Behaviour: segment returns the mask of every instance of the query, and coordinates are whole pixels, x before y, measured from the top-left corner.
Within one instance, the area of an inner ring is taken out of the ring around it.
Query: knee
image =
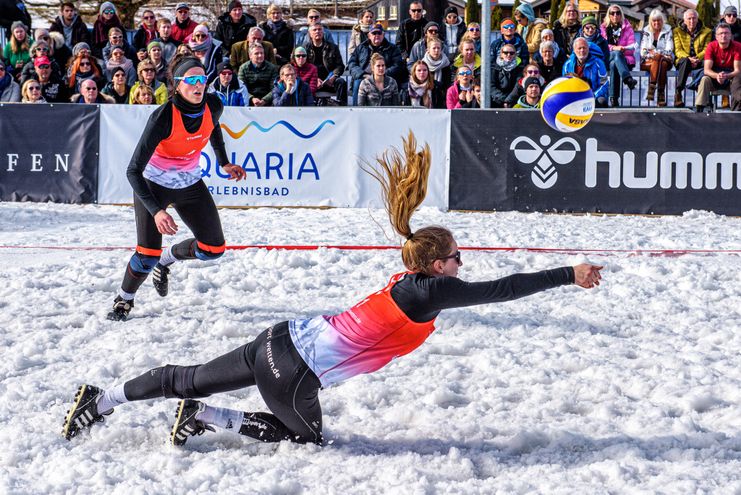
[[[189,366],[165,365],[161,370],[161,384],[163,395],[167,398],[196,398],[207,397],[207,394],[201,394],[195,389],[194,382],[194,376],[197,369],[201,365]]]
[[[159,256],[144,255],[136,251],[130,260],[129,264],[132,270],[136,272],[143,273],[150,273],[158,262],[160,258]]]
[[[225,244],[218,246],[209,245],[201,242],[197,242],[195,249],[195,256],[199,259],[203,261],[214,260],[219,258],[224,255],[225,248]]]

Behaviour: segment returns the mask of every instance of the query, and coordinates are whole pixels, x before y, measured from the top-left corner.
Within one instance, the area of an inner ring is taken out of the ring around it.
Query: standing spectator
[[[414,63],[411,69],[409,82],[402,85],[400,92],[400,100],[402,106],[406,106],[419,107],[431,109],[446,109],[445,91],[442,85],[434,80],[426,63],[420,60]]]
[[[181,2],[176,5],[176,17],[174,25],[171,28],[171,36],[173,39],[182,43],[186,42],[198,24],[189,17],[190,9],[188,3],[184,2]]]
[[[39,82],[41,87],[41,93],[47,103],[65,103],[69,102],[69,93],[62,79],[57,74],[52,71],[51,60],[46,56],[41,56],[34,59],[35,74],[33,78]]]
[[[100,4],[99,13],[93,27],[92,48],[93,52],[96,57],[106,59],[107,57],[103,56],[103,48],[109,43],[109,31],[113,28],[118,28],[122,34],[124,30],[122,23],[117,15],[115,6],[110,1],[106,1]]]
[[[304,47],[300,46],[294,49],[291,59],[291,63],[296,71],[296,76],[301,80],[308,84],[309,87],[313,96],[315,96],[318,85],[318,68],[308,61],[308,56],[307,51]]]
[[[72,103],[95,104],[116,104],[114,98],[99,92],[96,82],[92,79],[85,79],[80,85],[79,93],[73,95],[70,100]]]
[[[151,10],[144,10],[142,14],[142,22],[139,28],[136,32],[133,39],[133,45],[136,50],[143,48],[147,48],[148,44],[158,37],[156,18],[154,12]]]
[[[21,102],[21,90],[19,85],[13,78],[8,71],[4,62],[0,58],[0,102],[4,103],[7,102]]]
[[[464,39],[461,43],[459,53],[454,62],[454,73],[457,73],[459,69],[465,67],[472,71],[472,75],[471,80],[480,78],[481,66],[481,57],[476,53],[473,41]],[[512,45],[506,45],[509,46],[515,47]]]
[[[127,72],[120,66],[113,69],[110,74],[108,83],[101,91],[102,94],[112,97],[117,104],[127,104],[129,101],[131,86],[127,82]]]
[[[368,33],[375,21],[374,11],[365,8],[360,14],[358,23],[352,28],[350,40],[348,46],[348,57],[353,53],[359,44],[368,38]]]
[[[20,81],[22,69],[26,64],[30,62],[32,57],[29,37],[27,27],[20,21],[16,21],[11,26],[11,35],[9,40],[3,50],[2,57],[14,71],[14,76],[18,82]]]
[[[129,103],[135,105],[155,105],[155,95],[151,87],[144,85],[140,85],[131,91]]]
[[[538,80],[539,87],[542,89],[545,84],[545,80],[541,74],[539,66],[535,63],[532,63],[525,66],[520,77],[517,81],[514,87],[507,98],[505,100],[505,107],[510,108],[514,108],[521,98],[526,95],[527,87],[526,81],[530,78],[534,78]]]
[[[224,57],[229,57],[230,52],[232,47],[235,43],[245,41],[251,28],[257,26],[257,19],[244,11],[242,3],[238,0],[233,0],[228,3],[226,12],[219,16],[215,32],[213,38],[221,42],[221,47],[224,52]]]
[[[93,57],[89,57],[82,55],[78,55],[71,63],[69,69],[70,69],[67,81],[67,85],[71,94],[81,93],[81,86],[82,82],[91,79],[95,82],[96,88],[106,84],[106,80],[101,68],[98,66]]]
[[[218,65],[218,76],[208,88],[208,92],[216,94],[220,99],[224,106],[239,106],[237,107],[247,106],[250,100],[250,96],[246,88],[237,77],[234,76],[234,70],[227,60]]]
[[[138,51],[133,48],[126,40],[122,29],[114,27],[109,30],[108,37],[108,42],[102,50],[103,59],[108,60],[111,54],[111,50],[115,47],[121,47],[124,51],[126,57],[133,61],[137,61],[138,59],[137,55]]]
[[[115,69],[120,69],[124,71],[125,75],[125,82],[130,86],[136,82],[137,78],[137,73],[133,63],[130,59],[126,58],[123,48],[118,45],[111,50],[111,57],[105,62],[105,72],[106,78],[110,81]]]
[[[328,41],[323,38],[325,32],[321,24],[315,23],[309,30],[309,38],[304,46],[307,54],[307,62],[313,65],[317,68],[317,91],[334,92],[340,106],[347,106],[347,83],[345,79],[341,77],[345,69],[338,46]]]
[[[175,55],[177,47],[182,43],[174,39],[171,36],[172,25],[170,20],[166,18],[161,18],[158,22],[158,36],[155,40],[161,43],[164,57],[165,63],[169,64]]]
[[[147,86],[151,88],[154,94],[155,102],[156,104],[161,105],[167,102],[168,98],[168,91],[166,85],[156,79],[156,69],[153,62],[148,59],[146,59],[139,63],[137,70],[138,80],[132,87],[130,94],[130,99],[129,103],[133,103],[137,88],[141,86]]]
[[[311,26],[317,23],[321,24],[321,13],[316,9],[311,8],[307,13],[307,22],[306,26],[300,28],[300,29],[296,34],[296,45],[305,45],[309,30]],[[324,31],[323,35],[324,39],[334,44],[337,44],[333,34],[329,29],[322,25]]]
[[[709,43],[705,51],[704,60],[704,75],[700,81],[695,100],[696,112],[702,112],[710,103],[710,92],[723,89],[730,89],[733,101],[733,111],[741,110],[741,67],[741,43],[733,41],[731,28],[726,23],[720,23],[715,30],[716,40]]]
[[[649,22],[643,31],[641,41],[641,69],[650,72],[649,83],[646,101],[653,101],[658,86],[657,106],[666,106],[666,93],[667,73],[673,64],[674,48],[672,32],[671,28],[667,25],[665,16],[659,8],[654,8],[649,15]]]
[[[271,43],[274,48],[276,63],[280,66],[290,62],[292,51],[294,47],[294,33],[283,18],[282,8],[274,4],[270,4],[267,10],[268,20],[259,24],[265,34],[265,40]]]
[[[578,10],[575,4],[568,2],[558,20],[554,22],[552,29],[554,33],[555,41],[560,47],[564,49],[567,57],[572,54],[574,38],[575,40],[581,27]]]
[[[738,12],[736,7],[729,5],[724,9],[723,16],[721,23],[725,23],[730,27],[732,34],[732,39],[737,42],[741,42],[741,22],[738,18]]]
[[[233,44],[230,53],[230,64],[234,67],[239,67],[250,60],[249,53],[249,46],[254,43],[262,44],[265,55],[265,60],[276,66],[275,55],[275,51],[272,43],[264,40],[265,33],[263,29],[259,27],[254,27],[249,30],[247,41],[238,42]]]
[[[475,45],[476,53],[481,54],[481,28],[479,22],[470,22],[467,27],[467,32],[460,39],[466,38],[474,41]],[[457,45],[455,48],[457,53]],[[443,26],[446,28],[448,26]]]
[[[443,51],[443,42],[440,40],[431,40],[427,46],[427,51],[422,59],[425,63],[430,73],[430,77],[438,83],[445,93],[452,82],[452,73],[450,61]]]
[[[546,86],[552,81],[562,76],[562,69],[563,65],[558,63],[554,57],[554,51],[558,48],[554,41],[542,41],[539,48],[539,53],[534,56],[534,60],[537,64],[544,81],[542,86]]]
[[[39,82],[35,79],[29,79],[23,84],[21,94],[22,92],[22,102],[25,103],[46,103],[46,102],[41,91],[41,86]]]
[[[262,44],[256,42],[249,45],[249,54],[250,60],[241,66],[238,73],[239,80],[244,84],[248,92],[252,96],[250,102],[252,106],[260,107],[272,105],[273,94],[272,90],[275,81],[279,75],[278,68],[273,64],[265,60],[265,51]]]
[[[456,73],[456,79],[447,92],[446,97],[446,105],[447,109],[454,109],[464,107],[470,108],[474,99],[473,89],[472,85],[473,75],[472,71],[467,67],[460,67]]]
[[[414,63],[422,59],[427,50],[427,46],[430,41],[440,39],[439,34],[439,27],[437,23],[433,22],[428,22],[424,29],[424,36],[413,45],[407,60],[407,67],[411,72],[411,68]]]
[[[547,28],[547,22],[540,18],[536,18],[534,11],[531,5],[526,3],[521,3],[515,10],[514,15],[517,25],[517,33],[522,37],[526,44],[530,57],[539,52],[538,51],[541,39],[541,33],[543,29]]]
[[[381,24],[377,23],[369,30],[369,39],[360,44],[348,61],[348,68],[353,79],[353,96],[355,101],[361,83],[371,72],[371,56],[375,54],[380,54],[385,59],[384,70],[385,77],[391,77],[398,81],[402,79],[406,76],[406,67],[403,62],[401,53],[398,47],[388,41],[384,36],[384,29]]]
[[[59,32],[64,36],[65,44],[70,50],[78,43],[83,42],[90,44],[91,41],[90,34],[87,27],[78,14],[74,4],[72,2],[62,1],[60,7],[60,13],[51,24],[49,30],[52,32]]]
[[[501,36],[491,43],[491,54],[493,59],[498,58],[502,47],[506,45],[510,45],[514,46],[517,52],[517,55],[523,63],[529,63],[529,53],[528,48],[524,40],[516,31],[516,26],[514,22],[511,18],[506,18],[501,21],[500,28]]]
[[[443,20],[440,36],[444,43],[445,52],[450,62],[454,61],[458,53],[458,48],[463,36],[466,32],[466,27],[464,21],[458,14],[456,7],[451,5],[445,11],[445,16]],[[477,52],[480,52],[480,27],[479,30],[479,40]],[[475,35],[472,32],[472,37]]]
[[[706,48],[712,38],[712,32],[710,28],[703,26],[696,10],[690,8],[684,12],[683,19],[679,26],[673,29],[673,36],[675,48],[675,64],[677,69],[676,86],[674,101],[674,107],[684,107],[683,93],[690,73],[699,72],[703,69],[703,62]]]
[[[582,27],[578,34],[579,37],[585,38],[588,42],[596,44],[603,51],[603,61],[606,67],[609,67],[610,62],[609,49],[607,40],[601,35],[596,18],[590,15],[583,18],[581,23]]]
[[[9,39],[12,30],[11,27],[14,22],[19,21],[30,28],[32,21],[30,14],[22,0],[3,0],[0,4],[0,27],[6,29],[6,35]]]
[[[396,36],[396,45],[400,50],[403,60],[407,62],[412,48],[416,42],[423,38],[424,34],[423,28],[430,22],[423,16],[424,12],[422,1],[418,0],[412,0],[409,7],[409,17],[400,23]]]
[[[596,106],[602,108],[607,107],[608,85],[607,71],[603,61],[601,48],[594,44],[590,44],[585,38],[577,38],[574,42],[573,47],[573,51],[563,68],[563,76],[572,75],[578,77],[586,81],[590,85],[595,97]]]
[[[150,42],[147,47],[147,57],[154,63],[156,71],[156,79],[164,83],[168,83],[168,69],[167,64],[163,56],[163,46],[161,42],[155,40]]]
[[[493,65],[491,72],[490,93],[491,104],[492,108],[508,108],[515,103],[508,103],[507,99],[512,92],[518,80],[522,74],[523,68],[525,65],[517,55],[516,47],[509,45],[504,45],[500,51],[500,54]]]
[[[361,83],[359,89],[357,106],[398,106],[400,103],[400,97],[397,83],[394,79],[386,75],[386,65],[384,57],[381,53],[374,53],[370,58],[371,74],[366,77]]]
[[[632,91],[638,83],[630,74],[631,69],[635,64],[634,54],[636,46],[634,31],[630,23],[624,16],[622,8],[618,5],[613,4],[608,7],[607,15],[601,27],[601,34],[607,40],[609,53],[608,67],[609,71],[609,82],[610,105],[618,108],[621,91],[621,80]]]
[[[527,77],[522,84],[525,89],[525,93],[521,96],[513,107],[513,108],[524,109],[536,109],[540,108],[540,100],[542,89],[541,81],[535,77]]]
[[[195,29],[188,44],[193,51],[194,56],[198,58],[205,68],[209,85],[217,76],[217,66],[224,60],[221,48],[221,42],[212,38],[207,27],[201,23]]]
[[[314,106],[314,99],[308,84],[297,78],[295,69],[291,64],[286,64],[280,70],[280,78],[275,83],[273,90],[273,106],[280,107],[289,107]]]

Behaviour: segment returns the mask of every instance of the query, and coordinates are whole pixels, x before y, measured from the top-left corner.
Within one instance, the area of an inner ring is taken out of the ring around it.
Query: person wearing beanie
[[[203,261],[216,260],[224,254],[225,244],[220,218],[212,197],[202,179],[199,163],[202,149],[210,142],[221,167],[220,176],[239,181],[245,177],[245,171],[239,166],[229,162],[219,121],[224,105],[218,96],[207,93],[205,69],[197,58],[191,56],[175,57],[172,66],[174,94],[151,114],[129,163],[126,174],[134,192],[134,210],[137,229],[137,248],[126,267],[121,287],[116,296],[108,320],[125,321],[134,305],[134,296],[152,271],[155,289],[161,297],[166,297],[169,289],[169,273],[174,262],[199,259]],[[162,235],[175,235],[179,228],[174,219],[167,211],[171,204],[195,235],[167,248],[162,249]]]
[[[164,58],[163,44],[159,41],[153,40],[146,47],[147,56],[154,64],[156,68],[156,79],[166,84],[168,78],[167,71],[167,64]]]
[[[171,35],[173,39],[182,43],[185,43],[192,34],[198,24],[190,18],[190,8],[188,4],[184,2],[180,2],[176,6],[175,22],[172,26]]]
[[[521,96],[513,107],[513,108],[524,109],[540,109],[540,101],[542,90],[542,86],[540,80],[535,77],[528,77],[523,81],[522,85],[524,88],[525,94]]]
[[[21,21],[16,21],[12,23],[10,30],[10,39],[5,45],[2,54],[2,59],[8,62],[9,66],[5,69],[14,73],[17,81],[20,81],[20,75],[23,68],[32,58],[31,45],[32,42],[29,35],[27,26]]]
[[[517,33],[524,39],[531,57],[538,52],[541,38],[541,32],[548,27],[546,19],[536,18],[534,11],[531,5],[526,3],[521,3],[515,10],[514,15],[517,25]]]
[[[219,97],[224,106],[235,106],[239,107],[248,106],[250,100],[250,96],[246,88],[238,78],[233,68],[228,61],[224,61],[217,66],[217,76],[208,88],[208,92],[214,94]]]
[[[213,38],[210,34],[207,26],[199,23],[196,27],[187,42],[193,53],[204,65],[209,84],[217,77],[217,66],[224,59],[220,41]]]
[[[732,40],[737,42],[741,42],[741,20],[738,19],[738,12],[737,8],[729,4],[724,10],[720,23],[728,24],[731,29],[732,36]],[[715,40],[715,35],[713,37]]]
[[[149,43],[158,37],[157,29],[156,16],[152,10],[147,9],[142,12],[141,22],[140,26],[135,33],[133,39],[133,45],[136,50],[147,47]]]
[[[505,107],[509,108],[513,108],[524,95],[525,97],[527,85],[525,83],[525,81],[530,78],[536,78],[541,88],[545,87],[546,81],[540,70],[540,66],[536,62],[531,62],[523,68],[521,77],[517,81],[512,90],[505,100]]]
[[[599,29],[597,21],[594,16],[590,15],[583,18],[581,22],[581,28],[577,36],[585,38],[588,41],[597,45],[601,50],[603,54],[603,61],[606,67],[609,67],[610,63],[610,52],[607,40],[602,35]]]
[[[282,8],[272,3],[268,8],[266,14],[268,19],[258,25],[265,33],[264,40],[273,44],[275,52],[276,64],[280,66],[290,62],[292,52],[295,42],[294,32],[283,18]]]
[[[109,32],[113,27],[120,29],[122,33],[125,32],[124,28],[116,12],[115,6],[111,2],[107,1],[100,4],[99,14],[93,26],[92,47],[94,55],[99,58],[103,58],[103,48],[108,44],[109,38]]]
[[[514,20],[510,18],[504,18],[500,24],[500,37],[491,42],[491,51],[492,59],[495,60],[499,57],[502,47],[506,45],[510,45],[514,46],[518,57],[523,64],[528,64],[530,57],[530,53],[524,39],[516,31],[517,26]]]
[[[13,103],[21,101],[21,89],[19,84],[14,80],[2,59],[0,59],[0,103]]]
[[[216,29],[213,35],[213,38],[220,41],[224,57],[228,57],[232,47],[235,43],[245,41],[251,28],[257,26],[257,21],[255,17],[245,12],[242,3],[237,0],[233,0],[228,3],[226,12],[222,13],[218,18]]]
[[[318,86],[318,68],[313,64],[308,61],[308,52],[305,47],[299,46],[294,49],[290,63],[295,69],[297,78],[305,82],[308,86],[313,96],[315,96]]]
[[[429,22],[424,16],[424,10],[422,0],[413,0],[409,7],[409,17],[401,22],[398,29],[395,43],[401,53],[403,61],[407,61],[411,50],[415,43],[424,37],[424,26]]]
[[[430,42],[434,40],[440,40],[440,26],[435,22],[430,21],[424,26],[424,36],[414,44],[407,60],[407,70],[410,71],[415,62],[423,59],[427,51],[427,47]]]
[[[69,49],[73,49],[75,45],[81,42],[90,43],[91,41],[90,34],[87,27],[79,15],[74,3],[67,1],[62,1],[60,7],[60,13],[51,24],[49,28],[50,32],[59,32],[64,36],[65,44]]]
[[[458,54],[459,46],[461,40],[466,32],[466,26],[463,20],[458,14],[456,7],[450,6],[445,10],[443,20],[441,27],[440,39],[443,41],[445,53],[451,63],[453,62]]]

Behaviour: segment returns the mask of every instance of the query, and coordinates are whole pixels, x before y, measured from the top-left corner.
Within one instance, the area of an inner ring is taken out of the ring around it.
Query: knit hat
[[[28,32],[28,28],[22,21],[18,20],[11,24],[10,30],[11,34],[16,28],[21,27],[27,32]]]
[[[585,25],[591,24],[596,26],[598,25],[597,21],[595,17],[590,15],[583,18],[581,22],[582,27],[587,26]]]
[[[542,89],[541,81],[536,77],[527,77],[524,81],[522,85],[523,89],[527,89],[530,85],[535,84],[537,85]]]
[[[511,18],[507,17],[503,19],[502,20],[500,24],[500,28],[504,28],[502,27],[509,24],[515,25],[515,23]]]
[[[726,15],[738,15],[737,8],[733,6],[731,6],[730,5],[726,7],[723,13],[724,17]]]
[[[426,24],[424,28],[424,32],[427,33],[427,32],[430,28],[434,28],[438,30],[439,30],[439,25],[435,22],[431,21]]]
[[[84,42],[80,42],[76,44],[75,44],[72,50],[72,53],[75,58],[83,49],[85,49],[91,52],[91,49],[88,43]]]
[[[148,44],[146,48],[147,52],[151,50],[154,47],[159,47],[162,51],[162,43],[158,41],[154,40]]]
[[[116,9],[114,4],[108,1],[101,3],[99,10],[99,14],[103,14],[104,11],[109,10],[113,10],[115,14],[116,10]]]
[[[43,55],[44,56],[37,57],[34,61],[34,65],[35,67],[39,67],[41,65],[51,65],[51,61],[50,60],[47,56]]]
[[[228,3],[227,10],[227,12],[232,12],[230,11],[236,8],[243,8],[242,3],[238,0],[233,0]]]
[[[299,54],[307,55],[307,50],[302,46],[298,46],[294,49],[293,53],[294,55]]]
[[[219,74],[223,71],[226,70],[231,70],[233,73],[234,71],[228,59],[218,64],[216,69],[216,73]]]
[[[458,15],[458,13],[457,8],[453,6],[449,6],[449,7],[445,9],[444,13],[444,17],[447,17],[447,15],[452,13]]]

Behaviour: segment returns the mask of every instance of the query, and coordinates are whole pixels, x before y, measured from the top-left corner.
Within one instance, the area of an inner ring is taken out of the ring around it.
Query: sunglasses
[[[736,14],[728,13],[730,14],[725,14],[726,17],[735,17],[733,18],[737,17],[737,14]]]
[[[459,266],[461,263],[461,252],[457,250],[454,254],[442,257],[436,258],[440,260],[454,259]]]
[[[610,14],[608,15],[614,16],[612,15],[616,16],[620,16],[621,15],[619,11],[612,11],[608,13]]]
[[[91,63],[90,62],[80,62],[79,66],[89,66],[87,67],[91,66]]]
[[[308,19],[318,19],[321,17],[319,16],[316,15],[312,16],[308,16]]]
[[[48,64],[42,64],[37,67],[40,69],[50,69],[50,65]]]
[[[422,12],[422,9],[410,9],[410,12],[414,13],[418,13]]]
[[[155,72],[155,69],[151,68],[144,68],[140,70],[143,72]]]
[[[297,58],[305,58],[308,56],[305,54],[295,54],[294,57]]]
[[[115,14],[115,10],[112,10],[108,9],[103,11],[103,14],[111,15]]]
[[[154,20],[155,18],[155,16],[144,16],[143,19],[146,20]]]
[[[439,31],[436,29],[428,29],[428,31],[426,32],[430,33],[437,34]]]
[[[538,70],[529,70],[528,69],[527,74],[538,74],[541,72]]]
[[[43,47],[39,47],[35,49],[38,51],[47,52],[49,52],[49,48]]]
[[[225,70],[219,73],[222,75],[229,76],[231,76],[233,75],[233,71],[229,70]]]
[[[29,89],[27,90],[32,91],[40,91],[41,89],[41,87],[39,86],[31,86],[27,88]]]
[[[83,88],[87,91],[97,91],[97,88],[95,87],[86,87],[88,88]]]
[[[115,35],[110,37],[113,40],[121,40],[123,37],[120,35]]]
[[[459,71],[458,74],[460,76],[467,76],[472,75],[472,71],[468,70],[464,71]]]
[[[480,30],[480,28],[469,28],[468,30],[471,32],[479,32]]]
[[[515,27],[515,25],[513,24],[507,24],[502,26],[503,29],[514,29]]]
[[[515,55],[515,51],[502,51],[501,53],[504,55]]]
[[[175,77],[176,80],[182,80],[185,84],[194,86],[198,84],[205,85],[207,81],[207,76],[203,75],[192,75],[194,76],[179,77]]]

